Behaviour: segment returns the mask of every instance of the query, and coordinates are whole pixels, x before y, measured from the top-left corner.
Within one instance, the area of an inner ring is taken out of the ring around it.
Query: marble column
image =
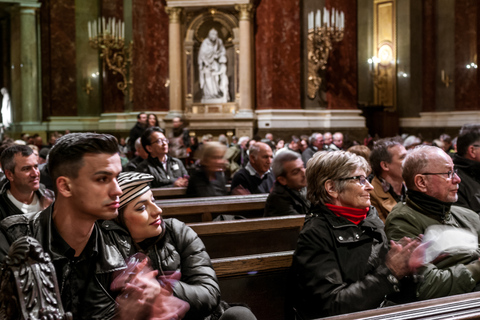
[[[253,116],[254,100],[254,89],[253,66],[253,50],[252,45],[253,41],[252,36],[253,31],[252,24],[252,18],[254,11],[254,4],[242,4],[234,6],[239,13],[240,44],[239,69],[241,71],[239,75],[239,91],[240,95],[239,104],[239,111],[237,115],[241,117],[248,116]]]
[[[166,11],[169,16],[169,59],[170,95],[170,109],[167,118],[173,118],[177,116],[181,116],[183,113],[183,101],[182,78],[183,73],[182,70],[182,63],[183,51],[182,53],[183,44],[181,22],[183,9],[175,7],[167,7]]]
[[[20,4],[20,40],[21,50],[20,59],[21,75],[22,117],[21,121],[24,123],[38,123],[42,120],[39,110],[38,60],[38,54],[37,31],[36,27],[37,23],[37,12],[40,5],[24,5]]]

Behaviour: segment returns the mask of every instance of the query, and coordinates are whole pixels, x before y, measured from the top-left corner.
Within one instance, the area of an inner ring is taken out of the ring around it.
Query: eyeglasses
[[[447,179],[452,179],[456,174],[458,177],[458,169],[453,169],[455,170],[451,170],[445,173],[422,173],[422,175],[447,175]]]
[[[168,144],[169,142],[169,140],[165,138],[161,139],[163,138],[159,138],[158,140],[151,142],[153,143],[151,144],[156,143],[160,145]]]
[[[367,181],[368,181],[365,176],[361,175],[360,176],[348,177],[349,178],[337,179],[342,181],[345,180],[359,180],[359,184],[363,186],[366,185]]]

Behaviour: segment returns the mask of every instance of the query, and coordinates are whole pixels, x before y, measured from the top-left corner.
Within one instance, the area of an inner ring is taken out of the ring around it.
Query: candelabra
[[[328,60],[329,54],[333,47],[333,43],[341,41],[344,36],[344,13],[334,9],[332,9],[331,13],[324,7],[323,14],[323,20],[321,10],[317,10],[316,15],[313,11],[308,14],[308,34],[307,38],[308,64],[308,97],[313,100],[322,82],[322,79],[319,74],[319,70],[325,70]]]
[[[125,94],[129,94],[129,100],[133,102],[133,92],[132,88],[133,84],[133,77],[130,71],[130,67],[132,62],[132,55],[133,41],[129,44],[125,45],[125,24],[120,20],[113,18],[104,19],[106,17],[102,17],[88,23],[88,27],[89,43],[92,48],[100,50],[100,56],[106,64],[113,74],[120,74],[123,80],[117,83],[117,88]]]

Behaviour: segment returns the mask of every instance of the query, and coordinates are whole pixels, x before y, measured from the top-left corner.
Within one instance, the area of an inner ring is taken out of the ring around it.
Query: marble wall
[[[143,110],[162,111],[169,111],[169,89],[166,83],[169,77],[168,62],[168,27],[169,23],[168,16],[165,11],[165,1],[144,0],[146,1],[133,1],[133,30],[134,52],[133,74],[134,76],[134,110],[139,111]]]
[[[423,76],[422,81],[423,92],[422,97],[422,111],[426,112],[435,110],[435,105],[436,73],[436,53],[435,49],[436,37],[436,19],[435,15],[436,11],[436,0],[423,0],[423,33],[422,60],[423,64],[422,69]]]
[[[40,9],[41,31],[41,51],[42,73],[42,90],[43,120],[46,120],[48,116],[77,116],[76,76],[76,58],[75,35],[75,18],[75,8],[74,1],[68,0],[62,0],[50,1],[44,0]]]
[[[257,109],[301,109],[301,91],[300,87],[301,61],[300,55],[301,51],[300,45],[301,41],[300,18],[300,0],[261,0],[256,10],[255,25],[255,49],[256,81],[256,103]]]
[[[466,65],[474,61],[478,64],[477,56],[479,51],[479,35],[477,31],[479,28],[479,21],[478,16],[480,5],[477,0],[464,0],[462,1],[455,1],[455,30],[459,30],[455,34],[455,76],[454,80],[455,96],[455,110],[478,110],[480,94],[479,89],[479,76],[480,72],[476,69],[472,68],[468,69]]]

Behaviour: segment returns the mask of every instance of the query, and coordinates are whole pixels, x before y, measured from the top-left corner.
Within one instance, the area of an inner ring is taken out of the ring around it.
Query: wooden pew
[[[290,277],[289,271],[292,261],[293,251],[280,252],[227,258],[211,259],[218,278],[222,295],[222,299],[228,302],[243,302],[249,306],[258,319],[265,320],[283,320],[290,319],[291,315],[287,301],[288,292],[287,284]],[[451,319],[480,319],[480,291],[463,294],[387,307],[325,318],[321,320],[416,320]]]
[[[301,215],[291,216],[260,218],[227,221],[207,222],[188,224],[197,233],[204,243],[211,258],[218,258],[291,250],[295,249],[298,236],[304,224],[305,216]]]
[[[165,200],[156,200],[155,202],[163,211],[162,216],[165,218],[176,218],[186,223],[211,221],[220,214],[241,215],[248,218],[263,217],[265,202],[268,194],[254,194],[252,195],[234,195],[218,197],[209,197],[189,198]]]
[[[248,305],[259,320],[286,320],[286,311],[287,283],[289,276],[289,271],[292,261],[293,251],[288,251],[224,258],[212,259],[212,263],[218,278],[222,295],[222,299],[230,303],[240,302]]]
[[[170,187],[166,188],[151,188],[154,198],[159,200],[162,199],[170,199],[185,198],[186,196],[186,187]],[[226,187],[228,192],[230,192],[230,184],[227,184]]]

